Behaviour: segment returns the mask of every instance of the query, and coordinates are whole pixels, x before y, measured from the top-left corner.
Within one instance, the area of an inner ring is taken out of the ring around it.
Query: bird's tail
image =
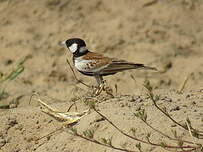
[[[125,70],[136,69],[141,69],[152,70],[159,71],[154,67],[145,66],[144,64],[143,64],[128,62],[124,60],[114,60],[113,62],[102,70],[104,74],[109,73],[115,73],[120,72]]]
[[[148,66],[146,66],[143,64],[133,64],[134,66],[134,68],[139,69],[153,70],[158,71],[157,68]]]

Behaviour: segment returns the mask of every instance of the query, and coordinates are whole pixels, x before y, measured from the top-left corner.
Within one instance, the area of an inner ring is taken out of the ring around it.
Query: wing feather
[[[152,67],[145,66],[144,64],[143,64],[128,62],[124,60],[118,60],[114,58],[113,58],[111,63],[101,71],[102,74],[115,73],[120,72],[126,70],[135,69],[139,69],[141,68],[151,70],[156,70],[156,68]]]
[[[97,72],[101,74],[102,75],[109,75],[126,70],[133,69],[138,69],[142,68],[145,69],[156,70],[156,68],[146,66],[143,64],[128,62],[124,60],[118,60],[120,59],[106,57],[100,54],[92,52],[88,52],[88,54],[84,55],[86,56],[82,58],[85,60],[92,60],[93,62],[95,61],[94,65],[90,68],[88,72],[91,73],[97,73]]]

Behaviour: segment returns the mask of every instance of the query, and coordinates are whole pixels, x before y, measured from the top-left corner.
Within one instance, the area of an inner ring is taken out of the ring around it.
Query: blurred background
[[[0,0],[0,72],[4,74],[9,73],[23,57],[28,57],[24,64],[24,70],[20,76],[11,83],[6,85],[7,91],[13,95],[26,93],[30,93],[34,90],[63,98],[68,98],[80,93],[80,88],[87,89],[80,84],[77,84],[69,67],[66,62],[67,57],[72,64],[72,54],[62,47],[58,45],[58,42],[73,37],[78,37],[85,40],[89,49],[94,52],[102,53],[111,57],[115,57],[138,63],[143,63],[147,65],[156,67],[161,71],[157,73],[149,71],[135,70],[127,71],[111,76],[105,78],[111,87],[118,86],[118,93],[127,94],[139,94],[142,90],[142,85],[145,79],[150,80],[155,88],[162,89],[177,89],[188,75],[189,77],[186,89],[200,88],[203,84],[203,73],[202,69],[203,63],[203,0],[102,0],[90,0],[86,1],[76,0]],[[77,72],[77,76],[82,80],[89,84],[96,84],[94,78],[84,76]]]

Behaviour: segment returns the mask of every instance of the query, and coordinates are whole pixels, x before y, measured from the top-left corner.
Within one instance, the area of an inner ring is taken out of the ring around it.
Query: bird
[[[84,40],[80,38],[71,38],[64,41],[60,42],[60,45],[63,45],[68,48],[68,49],[73,55],[73,64],[76,69],[81,73],[87,76],[92,76],[96,79],[98,86],[100,86],[104,84],[103,76],[113,75],[119,72],[132,69],[138,69],[153,70],[157,71],[158,70],[154,67],[146,66],[144,64],[138,63],[128,62],[128,61],[116,58],[111,58],[98,53],[92,52],[88,49]]]

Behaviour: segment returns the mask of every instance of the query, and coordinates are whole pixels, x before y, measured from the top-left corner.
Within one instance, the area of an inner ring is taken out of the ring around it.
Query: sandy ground
[[[44,138],[36,142],[35,140],[61,127],[61,123],[41,111],[37,102],[33,101],[29,105],[29,99],[34,91],[39,92],[40,96],[51,105],[65,112],[75,100],[79,112],[89,108],[83,101],[88,89],[84,86],[77,83],[71,71],[66,62],[67,57],[71,62],[72,56],[66,49],[58,45],[59,41],[65,40],[72,37],[79,37],[85,40],[90,50],[113,57],[157,67],[162,72],[156,72],[137,70],[126,71],[106,78],[107,82],[114,90],[114,98],[103,94],[98,97],[99,102],[97,108],[123,130],[127,132],[133,127],[137,129],[136,135],[143,140],[148,132],[152,132],[152,141],[158,143],[165,141],[170,144],[175,144],[175,142],[167,139],[153,131],[132,114],[144,108],[148,114],[148,122],[156,128],[172,136],[171,130],[177,130],[179,138],[203,143],[203,140],[193,139],[188,132],[182,129],[163,116],[153,105],[151,101],[147,98],[143,83],[146,79],[151,81],[155,93],[161,97],[157,102],[161,107],[165,106],[169,113],[179,122],[184,123],[187,117],[190,118],[194,127],[203,130],[203,79],[203,1],[199,0],[96,0],[83,1],[75,0],[0,0],[0,72],[4,74],[9,73],[23,57],[30,56],[24,64],[25,70],[14,80],[3,83],[0,87],[7,92],[8,96],[0,100],[0,104],[10,104],[10,109],[0,109],[0,152],[85,152],[118,152],[111,149],[91,143],[69,134],[66,130],[56,132],[49,138]],[[92,110],[91,113],[83,118],[75,126],[79,132],[89,129],[95,129],[95,138],[111,138],[114,145],[138,151],[135,146],[137,142],[122,135],[105,121],[96,122],[100,117]],[[162,148],[142,144],[143,151],[151,151],[155,152],[166,151]],[[84,76],[77,72],[78,78],[91,85],[95,84],[94,78]],[[182,94],[176,93],[187,76],[188,80]],[[117,84],[117,93],[115,90]]]

